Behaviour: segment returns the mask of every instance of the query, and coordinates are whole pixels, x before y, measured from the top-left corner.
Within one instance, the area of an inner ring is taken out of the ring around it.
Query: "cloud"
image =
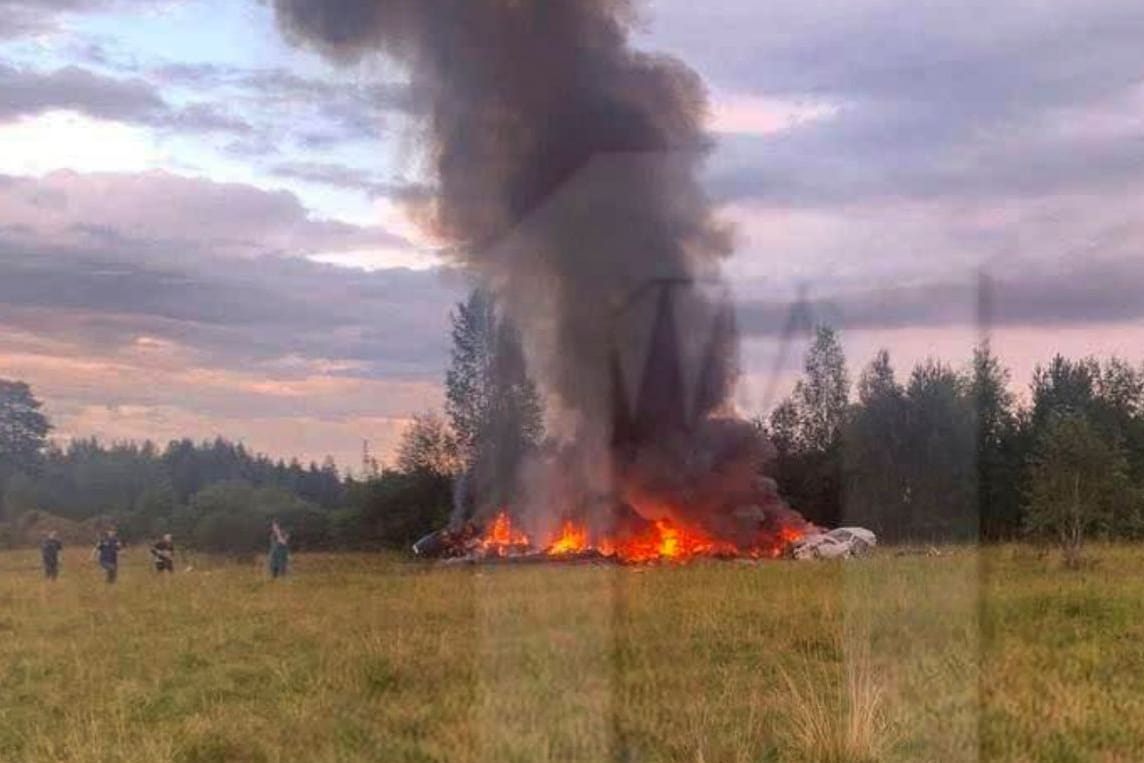
[[[832,207],[899,199],[970,199],[1043,196],[1085,188],[1108,193],[1140,181],[1144,173],[1144,100],[1131,91],[1109,101],[1085,108],[1061,108],[1013,118],[1002,127],[983,123],[976,133],[972,122],[961,125],[963,135],[949,135],[949,124],[934,125],[929,114],[882,113],[871,107],[843,107],[835,118],[777,135],[734,135],[722,141],[708,176],[715,196],[726,202],[753,200],[791,207]],[[1093,125],[1100,120],[1137,122],[1137,130],[1103,135],[1096,129],[1061,129],[1062,125]]]
[[[809,101],[802,102],[732,93],[714,96],[708,128],[716,134],[735,135],[769,135],[782,132],[833,116],[838,113],[838,106],[829,103]]]
[[[204,363],[219,362],[231,367],[273,367],[277,373],[297,362],[345,363],[360,375],[434,375],[441,365],[447,312],[458,291],[436,271],[380,270],[370,273],[315,263],[300,255],[377,247],[408,247],[408,243],[385,230],[311,218],[292,194],[157,173],[128,175],[57,172],[40,179],[0,177],[0,325],[63,340],[78,336],[87,352],[118,350],[144,336],[175,343]]]
[[[137,71],[149,79],[164,86],[179,87],[198,94],[209,101],[224,101],[237,105],[250,121],[260,124],[263,131],[282,134],[281,115],[287,111],[296,117],[284,132],[304,147],[323,148],[349,141],[375,141],[387,131],[387,120],[393,117],[407,117],[420,114],[422,108],[414,91],[405,82],[370,78],[366,79],[326,78],[301,75],[282,67],[252,68],[213,64],[195,64],[175,63]]]
[[[779,96],[817,96],[885,103],[910,101],[959,113],[1003,113],[1024,107],[1099,98],[1137,80],[1143,55],[1138,42],[1144,25],[1144,8],[1134,0],[1067,0],[1036,6],[975,0],[959,3],[887,3],[880,0],[822,0],[774,5],[763,12],[752,0],[714,0],[699,11],[683,0],[658,0],[653,11],[654,40],[679,53],[718,85]]]
[[[224,149],[229,155],[249,160],[278,154],[291,143],[307,149],[326,150],[355,142],[374,143],[388,132],[391,118],[404,119],[421,111],[416,96],[405,82],[371,79],[352,81],[299,75],[285,68],[250,68],[210,63],[141,64],[133,57],[114,54],[95,43],[78,45],[73,55],[91,68],[72,65],[51,71],[0,63],[0,124],[64,109],[93,117],[189,134],[220,133],[236,136]]]
[[[1095,337],[1113,326],[1138,325],[1143,317],[1136,291],[1144,273],[1144,125],[1144,6],[1134,0],[1066,0],[1045,4],[987,2],[890,4],[877,0],[825,0],[761,7],[750,0],[716,0],[699,11],[681,0],[657,0],[646,45],[673,51],[698,68],[725,103],[714,110],[723,121],[708,171],[708,185],[738,229],[738,251],[728,266],[743,302],[744,331],[764,339],[783,333],[791,305],[785,298],[802,283],[811,291],[813,314],[859,331],[972,329],[977,321],[976,274],[983,269],[995,278],[991,323],[1008,331],[1042,332],[1043,343],[1068,327],[1088,327]],[[744,106],[778,103],[830,104],[829,115],[784,123],[772,110]]]
[[[153,85],[140,78],[117,79],[74,66],[69,66],[48,72],[11,67],[0,63],[0,123],[59,110],[68,110],[101,119],[193,132],[224,132],[245,133],[251,129],[247,123],[209,104],[195,103],[178,109],[168,104]]]
[[[136,251],[143,257],[185,258],[202,254],[251,257],[271,255],[301,255],[376,247],[409,248],[408,241],[383,229],[312,218],[292,192],[268,191],[247,185],[190,178],[157,171],[136,174],[106,173],[82,174],[60,170],[41,178],[8,177],[0,180],[0,220],[6,221],[8,241],[36,246],[97,251],[115,246],[124,256]]]
[[[433,191],[423,185],[400,180],[381,180],[368,173],[352,167],[336,163],[300,162],[287,162],[276,165],[271,171],[277,176],[330,186],[336,188],[360,191],[374,198],[389,198],[401,201],[427,199]]]
[[[409,412],[439,405],[441,376],[446,361],[448,311],[464,289],[462,280],[440,272],[397,269],[367,272],[318,264],[296,255],[315,250],[401,241],[382,230],[312,219],[292,194],[157,173],[84,175],[62,171],[39,179],[0,176],[0,363],[5,375],[28,379],[46,402],[61,437],[96,434],[108,438],[233,437],[270,453],[320,459],[329,452],[343,465],[353,465],[362,439],[369,439],[382,457],[395,445]]]
[[[829,119],[810,120],[771,135],[734,135],[723,139],[710,177],[720,199],[758,199],[789,206],[840,207],[874,199],[1031,195],[1084,186],[1111,188],[1140,176],[1144,122],[1144,6],[1135,0],[1069,0],[1039,5],[987,2],[887,4],[881,0],[826,0],[761,7],[748,0],[716,0],[700,10],[680,0],[658,0],[653,11],[653,33],[647,44],[664,46],[697,67],[719,91],[738,99],[828,103],[837,108]]]
[[[63,171],[38,179],[0,176],[0,365],[6,375],[28,379],[42,394],[64,435],[97,433],[110,437],[226,434],[275,453],[319,458],[331,451],[344,463],[367,437],[381,454],[395,440],[409,412],[440,404],[440,379],[447,360],[448,312],[466,288],[460,276],[439,270],[386,269],[369,272],[320,264],[297,255],[312,251],[403,242],[383,230],[312,218],[292,194],[157,173],[84,175]]]
[[[749,338],[807,333],[814,324],[823,323],[851,331],[962,327],[1042,329],[1077,328],[1144,322],[1144,300],[1140,299],[1139,284],[1144,283],[1144,262],[1137,260],[1078,262],[1067,268],[1032,270],[1018,275],[1010,271],[997,276],[871,289],[859,289],[789,301],[750,299],[739,304],[740,328]]]
[[[171,111],[160,121],[158,125],[174,129],[194,133],[224,132],[243,134],[252,132],[252,126],[244,120],[228,113],[209,103],[194,103],[182,108]]]
[[[25,36],[54,30],[60,15],[99,10],[112,4],[113,0],[0,0],[0,40]]]
[[[365,437],[383,457],[393,445],[410,412],[439,406],[447,343],[447,310],[461,294],[437,273],[406,271],[364,273],[292,260],[203,262],[178,268],[131,266],[109,259],[80,261],[45,251],[9,253],[0,240],[0,366],[6,375],[28,380],[46,402],[61,436],[97,434],[107,438],[232,437],[272,454],[320,459],[329,452],[348,465]]]
[[[139,79],[118,80],[98,75],[77,67],[67,67],[47,73],[18,69],[0,64],[0,120],[9,120],[26,115],[33,115],[56,109],[68,109],[85,113],[94,117],[124,121],[150,121],[166,110],[166,105],[153,87]]]
[[[226,87],[252,91],[269,101],[291,102],[312,99],[357,101],[372,108],[416,112],[419,107],[413,91],[405,83],[386,81],[346,81],[304,76],[282,67],[243,67],[209,63],[172,63],[150,70],[151,77],[159,82],[203,89],[214,89]]]
[[[363,439],[369,439],[373,453],[385,457],[396,444],[410,412],[440,405],[440,388],[436,383],[324,376],[320,371],[283,380],[265,372],[254,374],[163,361],[162,354],[174,350],[149,348],[116,357],[48,354],[41,340],[34,352],[23,351],[0,332],[0,365],[7,373],[30,381],[57,430],[53,433],[60,438],[97,436],[106,440],[129,439],[163,442],[182,437],[205,439],[220,435],[242,441],[255,450],[279,456],[319,460],[331,453],[341,467],[356,467]]]

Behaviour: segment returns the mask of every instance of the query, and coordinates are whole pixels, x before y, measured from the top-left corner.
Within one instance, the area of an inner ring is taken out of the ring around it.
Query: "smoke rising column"
[[[721,261],[730,251],[730,233],[717,221],[697,175],[709,145],[703,126],[707,110],[706,91],[699,77],[677,59],[634,51],[628,40],[636,9],[627,0],[274,0],[278,23],[290,39],[345,64],[378,53],[405,66],[423,119],[420,136],[436,193],[422,212],[433,233],[447,241],[454,260],[487,286],[522,332],[530,365],[545,390],[556,435],[579,448],[577,480],[590,492],[608,493],[613,488],[616,423],[616,361],[642,367],[650,338],[639,330],[617,330],[617,316],[648,283],[670,281],[685,285],[674,300],[689,307],[674,318],[672,352],[687,353],[711,346],[711,324],[727,307],[686,283],[718,281]],[[661,404],[687,414],[665,416],[664,422],[699,422],[724,404],[734,379],[736,342],[728,340],[681,365],[703,363],[704,395],[678,384]],[[692,440],[690,432],[657,432],[647,440],[623,443],[629,455],[665,442]],[[672,461],[661,454],[644,462]]]

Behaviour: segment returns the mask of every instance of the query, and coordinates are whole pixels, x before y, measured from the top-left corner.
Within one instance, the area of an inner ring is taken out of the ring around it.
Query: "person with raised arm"
[[[275,579],[286,575],[289,555],[289,534],[279,526],[276,520],[272,522],[270,538],[270,548],[268,560],[271,577]]]

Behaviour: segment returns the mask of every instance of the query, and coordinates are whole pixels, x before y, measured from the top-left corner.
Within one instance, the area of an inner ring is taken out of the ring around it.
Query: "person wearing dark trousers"
[[[58,578],[59,571],[60,553],[62,549],[62,543],[58,538],[58,533],[53,530],[48,533],[42,544],[41,549],[45,578],[53,581]]]
[[[272,524],[268,560],[271,577],[275,579],[286,575],[289,555],[289,534],[284,531],[275,520]]]
[[[99,564],[106,574],[106,582],[110,584],[115,583],[117,579],[119,553],[122,547],[115,529],[108,529],[93,551],[93,556],[97,556]]]
[[[174,569],[174,560],[175,548],[171,534],[165,534],[162,539],[152,545],[150,551],[156,572],[163,573],[161,572],[173,573]]]

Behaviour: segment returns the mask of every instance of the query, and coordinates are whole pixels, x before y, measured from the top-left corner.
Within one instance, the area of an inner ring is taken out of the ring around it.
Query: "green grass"
[[[1144,548],[1108,547],[1094,550],[1095,563],[1075,573],[1020,546],[983,552],[955,551],[939,557],[882,555],[848,563],[710,563],[656,569],[580,566],[441,568],[367,556],[300,556],[286,581],[267,581],[263,568],[194,560],[195,570],[160,580],[133,553],[115,586],[103,585],[95,566],[73,551],[55,585],[40,580],[34,553],[0,554],[0,762],[441,761],[655,761],[757,763],[764,761],[1144,761]]]

